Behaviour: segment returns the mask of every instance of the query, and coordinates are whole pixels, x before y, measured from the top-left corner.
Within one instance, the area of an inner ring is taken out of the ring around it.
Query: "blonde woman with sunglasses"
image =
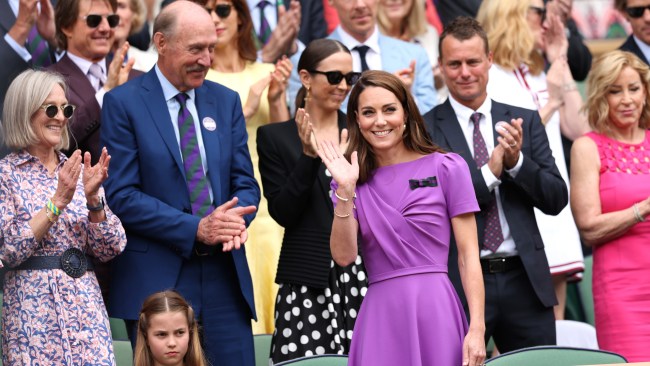
[[[75,115],[75,106],[69,104],[63,77],[50,72],[28,70],[19,75],[9,87],[4,103],[2,130],[5,144],[14,151],[0,161],[0,260],[9,270],[4,279],[4,305],[2,315],[2,348],[4,365],[42,364],[71,365],[115,365],[109,323],[91,258],[104,262],[116,257],[126,246],[125,233],[120,221],[105,205],[102,184],[106,178],[110,157],[104,147],[96,164],[90,165],[91,153],[75,150],[68,159],[61,151],[68,147],[68,123]]]

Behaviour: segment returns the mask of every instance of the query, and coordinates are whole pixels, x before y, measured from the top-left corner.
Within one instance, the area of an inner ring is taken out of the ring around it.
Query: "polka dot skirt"
[[[358,256],[354,264],[346,267],[340,267],[332,261],[328,288],[322,289],[290,284],[281,284],[277,295],[275,313],[275,329],[272,341],[271,354],[272,362],[276,363],[301,357],[324,354],[348,354],[355,321],[363,298],[367,290],[368,283],[361,257]]]

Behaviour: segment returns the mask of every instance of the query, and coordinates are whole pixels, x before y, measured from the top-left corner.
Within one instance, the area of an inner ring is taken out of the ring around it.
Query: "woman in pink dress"
[[[368,275],[369,286],[355,325],[348,365],[436,365],[441,366],[480,365],[485,357],[484,290],[478,251],[476,222],[473,213],[479,210],[467,164],[459,155],[442,151],[432,143],[425,130],[423,120],[412,97],[399,78],[382,71],[366,71],[352,90],[347,113],[350,142],[345,155],[338,149],[338,143],[320,140],[318,153],[333,177],[332,189],[335,209],[330,243],[333,259],[342,267],[354,262],[358,254],[357,235],[361,236],[361,247]],[[468,301],[471,321],[468,327],[462,306],[447,274],[447,261],[452,230],[458,244],[460,272]]]
[[[596,328],[599,346],[603,349],[623,354],[630,362],[650,360],[650,282],[646,279],[650,278],[650,222],[645,220],[650,211],[650,111],[647,107],[650,84],[650,68],[630,52],[614,51],[598,58],[588,78],[588,99],[585,107],[593,131],[575,141],[571,153],[571,206],[584,243],[594,247],[593,286]]]

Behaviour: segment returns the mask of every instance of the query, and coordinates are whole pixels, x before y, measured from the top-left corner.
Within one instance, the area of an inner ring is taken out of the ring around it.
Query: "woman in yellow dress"
[[[209,0],[204,7],[212,14],[218,38],[211,70],[208,73],[206,79],[222,84],[238,92],[241,98],[249,138],[248,143],[256,178],[260,181],[257,150],[254,138],[258,127],[268,123],[284,121],[290,119],[285,92],[293,64],[284,56],[274,64],[256,62],[257,54],[252,31],[253,25],[247,3],[243,0]],[[278,287],[274,282],[283,234],[283,229],[269,216],[266,199],[262,198],[255,218],[248,230],[249,236],[246,246],[247,257],[253,282],[258,321],[252,325],[255,334],[272,333],[274,324],[274,303]]]

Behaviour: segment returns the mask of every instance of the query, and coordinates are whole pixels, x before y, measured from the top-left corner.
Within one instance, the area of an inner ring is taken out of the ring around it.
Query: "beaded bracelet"
[[[645,221],[645,217],[642,216],[638,208],[638,204],[636,202],[633,206],[633,211],[635,218],[638,223],[643,222]]]
[[[351,199],[348,198],[345,198],[339,195],[338,194],[336,190],[334,192],[337,199],[343,202],[347,202]],[[352,199],[356,199],[356,192],[355,192],[352,198]]]
[[[61,214],[61,210],[53,204],[53,202],[49,199],[48,198],[47,207],[55,216],[59,216]]]

